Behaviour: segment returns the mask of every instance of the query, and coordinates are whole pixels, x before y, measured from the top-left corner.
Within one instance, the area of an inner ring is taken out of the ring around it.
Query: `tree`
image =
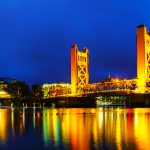
[[[30,97],[30,91],[29,87],[26,82],[16,81],[12,83],[9,83],[6,88],[7,92],[11,95],[11,99],[12,98],[14,103],[17,105],[22,105],[22,103],[27,103],[27,101]]]
[[[37,84],[33,84],[32,87],[32,97],[34,101],[34,103],[37,103],[41,105],[44,94],[42,90],[42,87],[41,86]]]

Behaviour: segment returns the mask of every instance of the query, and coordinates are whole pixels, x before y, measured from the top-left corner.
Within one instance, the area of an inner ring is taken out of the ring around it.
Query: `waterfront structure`
[[[16,82],[16,79],[6,78],[0,78],[0,99],[7,99],[11,98],[11,95],[4,89],[7,89],[8,84],[10,84]]]
[[[144,91],[143,92],[147,90],[150,86],[150,32],[148,32],[145,25],[140,25],[139,27],[138,25],[137,32],[137,62],[137,88],[139,92],[142,91],[140,92]]]
[[[11,98],[11,95],[7,92],[3,90],[0,90],[0,99],[4,99],[3,98],[7,99]]]
[[[81,51],[78,50],[78,48],[77,44],[76,44],[71,47],[71,93],[73,94],[80,93],[83,89],[83,87],[89,83],[89,70],[88,72],[89,58],[88,53],[89,53],[87,48],[85,48]]]
[[[137,50],[136,48],[137,56],[137,74],[136,78],[128,79],[121,79],[117,78],[111,79],[110,77],[106,80],[102,80],[101,82],[93,83],[89,83],[89,68],[88,70],[89,62],[89,52],[87,48],[85,48],[81,51],[78,50],[78,48],[77,44],[73,45],[71,48],[71,86],[70,84],[66,84],[66,86],[62,85],[60,87],[60,83],[54,84],[49,84],[51,85],[45,84],[43,85],[43,89],[45,88],[49,90],[45,90],[46,92],[45,97],[62,96],[67,96],[65,95],[72,96],[74,95],[79,96],[86,95],[86,96],[91,93],[101,93],[105,92],[109,93],[114,92],[123,92],[127,94],[134,93],[143,93],[150,92],[150,32],[148,32],[145,25],[141,25],[137,27],[136,36],[137,37],[136,44]]]
[[[44,98],[55,97],[56,96],[65,95],[66,97],[66,95],[71,93],[71,87],[70,83],[60,82],[59,83],[45,84],[42,85],[42,89],[44,93]]]

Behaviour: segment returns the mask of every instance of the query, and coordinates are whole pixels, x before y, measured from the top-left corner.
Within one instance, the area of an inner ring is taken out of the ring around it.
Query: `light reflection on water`
[[[137,108],[133,109],[129,108],[89,108],[47,109],[24,109],[0,109],[0,149],[50,149],[48,148],[57,149],[71,149],[75,150],[79,149],[83,150],[94,149],[140,149],[149,149],[150,143],[149,141],[150,137],[150,108]]]

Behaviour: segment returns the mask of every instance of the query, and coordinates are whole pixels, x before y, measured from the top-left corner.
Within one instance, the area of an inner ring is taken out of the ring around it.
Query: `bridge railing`
[[[91,93],[108,92],[119,91],[117,92],[126,91],[132,91],[136,89],[137,79],[133,79],[127,80],[128,79],[121,80],[117,79],[113,79],[110,81],[104,81],[97,83],[88,84],[83,86],[77,86],[77,93],[74,95],[90,94]],[[72,94],[71,91],[71,87],[62,87],[60,88],[56,87],[58,88],[49,89],[45,98],[55,97],[66,96],[71,96],[75,94]]]

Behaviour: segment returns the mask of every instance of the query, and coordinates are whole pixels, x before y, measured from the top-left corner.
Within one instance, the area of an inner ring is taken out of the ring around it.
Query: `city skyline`
[[[95,1],[95,3],[89,1],[89,0],[82,2],[78,0],[71,2],[67,0],[63,2],[61,1],[47,1],[43,2],[39,1],[22,1],[16,0],[14,3],[8,0],[4,2],[0,2],[0,17],[1,21],[0,28],[0,47],[1,51],[0,60],[0,77],[10,77],[25,81],[30,84],[35,83],[41,84],[45,83],[64,82],[70,82],[70,49],[73,44],[77,42],[79,49],[86,47],[89,49],[89,79],[90,83],[100,81],[105,78],[107,78],[109,74],[114,77],[118,76],[122,78],[136,78],[136,30],[138,25],[145,24],[150,31],[150,24],[148,19],[150,14],[147,10],[150,2],[141,2],[131,3],[129,0],[124,3],[117,0],[113,3],[108,1],[104,2]]]

